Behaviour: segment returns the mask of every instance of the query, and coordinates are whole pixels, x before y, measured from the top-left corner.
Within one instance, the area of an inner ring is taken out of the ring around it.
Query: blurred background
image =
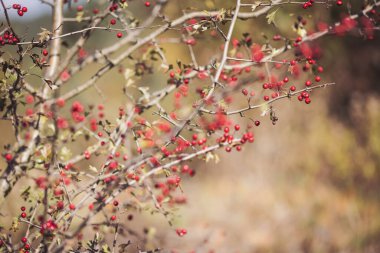
[[[380,252],[380,61],[380,40],[378,35],[372,40],[365,40],[356,32],[343,37],[327,36],[317,41],[323,53],[320,63],[324,66],[323,80],[336,82],[335,86],[314,92],[312,102],[309,106],[294,100],[282,100],[274,106],[279,120],[274,127],[268,117],[260,117],[260,112],[252,113],[252,117],[261,121],[260,127],[255,128],[255,143],[244,147],[243,152],[219,153],[221,160],[218,164],[198,162],[192,165],[197,168],[197,176],[183,182],[182,187],[188,198],[188,203],[176,211],[178,226],[186,228],[189,232],[185,237],[179,238],[162,215],[144,213],[129,224],[138,231],[149,228],[152,247],[172,249],[176,252],[260,252],[335,252],[370,253]],[[253,21],[239,21],[235,34],[238,38],[248,30],[259,43],[263,43],[263,33],[270,37],[278,33],[294,38],[296,34],[290,29],[298,14],[309,20],[308,27],[313,31],[315,26],[314,20],[332,23],[340,19],[342,13],[348,13],[346,8],[340,9],[317,6],[306,11],[299,7],[281,7],[276,18],[279,22],[277,28],[267,24],[265,16]],[[110,73],[99,81],[98,86],[103,92],[109,115],[115,114],[119,105],[126,101],[120,91],[124,77]],[[181,10],[191,6],[200,10],[234,6],[234,1],[179,1],[169,1],[164,13],[171,18],[181,15]],[[36,12],[42,16],[30,15],[28,20],[14,16],[18,28],[30,38],[49,22],[49,8],[43,12]],[[199,42],[194,48],[197,55],[202,55],[198,63],[205,64],[217,54],[221,41],[199,36]],[[178,59],[189,62],[190,58],[186,44],[163,44],[168,61],[174,63]],[[112,44],[115,36],[103,36],[108,32],[97,32],[86,49],[90,53],[103,46]],[[165,84],[166,80],[162,74],[147,76],[137,82],[155,89]],[[0,131],[4,134],[0,138],[0,145],[13,142],[11,128],[8,122],[0,122]],[[132,1],[130,7],[135,16],[142,17],[150,14],[141,6],[143,1]],[[67,89],[82,82],[98,68],[95,64],[91,69],[74,78],[68,85]],[[0,208],[3,215],[19,209],[18,203],[7,203]],[[91,90],[77,99],[89,104],[97,94],[95,90]],[[352,1],[352,13],[360,9],[361,1]],[[261,83],[256,82],[249,85],[252,90],[261,90]],[[31,9],[41,5],[39,1],[27,1]],[[76,24],[70,24],[65,31],[76,30]],[[10,197],[16,197],[19,193],[15,188]],[[246,119],[235,118],[239,122],[246,123]],[[2,216],[1,223],[8,223]],[[169,96],[167,105],[171,104]],[[83,143],[79,150],[87,144]],[[73,39],[67,42],[73,44]]]

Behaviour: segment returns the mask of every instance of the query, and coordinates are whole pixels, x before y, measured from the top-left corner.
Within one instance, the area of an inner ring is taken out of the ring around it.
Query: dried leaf
[[[262,111],[261,116],[263,116],[268,115],[266,114],[270,111],[269,106],[268,104],[265,104],[261,106],[260,109]]]
[[[51,38],[52,34],[53,33],[48,30],[44,28],[40,28],[42,29],[42,32],[38,33],[39,37],[39,42],[42,42],[47,41]]]
[[[252,12],[256,10],[256,8],[260,6],[261,4],[261,2],[258,1],[254,2],[252,5],[251,3],[251,8]]]
[[[98,173],[98,172],[97,168],[91,165],[89,166],[89,170],[93,172]]]
[[[272,24],[273,23],[276,27],[276,23],[275,20],[277,12],[279,9],[279,8],[277,9],[272,12],[267,14],[267,16],[266,16],[268,24]]]

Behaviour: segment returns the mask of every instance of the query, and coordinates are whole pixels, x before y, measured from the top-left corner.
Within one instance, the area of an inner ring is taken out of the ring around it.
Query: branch
[[[53,40],[53,42],[51,45],[51,56],[49,61],[49,65],[50,65],[45,75],[46,80],[47,79],[52,79],[57,70],[59,63],[60,56],[61,42],[60,36],[62,32],[63,14],[63,8],[64,0],[56,0],[54,4],[53,23],[53,37],[57,37],[57,39]]]
[[[222,112],[221,113],[225,115],[229,115],[240,114],[247,111],[264,107],[265,106],[273,103],[278,100],[280,100],[286,98],[290,98],[299,94],[305,91],[310,91],[315,89],[324,88],[336,84],[334,83],[325,83],[327,84],[323,84],[305,88],[294,92],[290,92],[285,95],[279,96],[267,102],[261,103],[263,104],[253,105],[249,105],[248,107],[234,111]],[[215,114],[219,113],[219,112],[208,110],[203,108],[199,110],[204,113],[211,114]]]

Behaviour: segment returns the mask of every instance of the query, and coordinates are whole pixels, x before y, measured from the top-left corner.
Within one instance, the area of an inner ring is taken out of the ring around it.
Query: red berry
[[[111,217],[111,221],[115,221],[116,220],[116,216],[114,215],[112,216]]]
[[[114,200],[113,204],[114,206],[118,206],[119,204],[120,203],[116,200]]]
[[[260,121],[258,120],[257,120],[254,122],[255,126],[259,126],[260,125]]]
[[[264,100],[267,101],[269,101],[270,97],[269,99],[269,96],[264,96]]]
[[[22,7],[21,11],[22,9],[22,13],[23,11],[24,13],[28,11],[27,7]]]
[[[117,35],[118,38],[120,38],[124,35],[120,32],[118,32]]]
[[[25,13],[21,10],[17,10],[19,11],[17,12],[19,16],[23,16],[24,14]]]
[[[290,91],[294,92],[296,89],[296,87],[295,86],[291,86],[290,89]]]
[[[336,1],[337,6],[339,6],[343,5],[343,1],[339,0]]]
[[[57,204],[57,208],[58,210],[62,210],[64,207],[64,202],[62,201],[58,201]]]
[[[24,243],[28,242],[27,241],[27,239],[28,238],[25,237],[21,238],[21,241]]]
[[[305,99],[305,103],[308,104],[312,103],[311,102],[311,99],[309,97]]]
[[[46,56],[48,55],[48,50],[44,49],[42,52],[43,55]]]
[[[310,80],[309,80],[305,82],[306,87],[307,86],[311,86],[311,84],[312,84]]]
[[[12,160],[13,159],[13,155],[9,153],[7,153],[6,155],[5,153],[5,158],[7,161],[8,162]]]
[[[246,89],[242,89],[242,94],[246,96],[248,95],[248,90]]]
[[[321,81],[321,77],[320,76],[316,76],[315,79],[316,82],[320,82]]]
[[[234,127],[236,131],[239,131],[240,129],[240,125],[236,124]]]
[[[27,216],[28,215],[24,212],[22,212],[21,215],[22,218],[26,218]]]
[[[71,210],[75,210],[76,207],[75,206],[72,202],[69,206],[70,211]]]
[[[116,20],[115,19],[111,19],[110,22],[111,25],[115,25],[116,24]]]
[[[151,5],[150,1],[146,1],[145,4],[146,7],[150,7]]]

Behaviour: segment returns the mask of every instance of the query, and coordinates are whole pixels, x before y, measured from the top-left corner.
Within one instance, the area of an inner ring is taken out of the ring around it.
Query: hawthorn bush
[[[325,80],[323,66],[319,63],[324,51],[318,46],[318,39],[328,35],[330,39],[349,34],[371,40],[378,29],[379,17],[377,10],[380,2],[366,1],[354,5],[344,0],[297,1],[279,0],[184,1],[160,0],[151,1],[125,0],[76,2],[68,0],[40,1],[40,5],[47,5],[52,8],[51,22],[34,35],[13,26],[13,15],[24,17],[30,14],[23,4],[1,0],[3,21],[0,39],[1,65],[0,102],[1,120],[12,124],[15,142],[4,146],[0,181],[1,205],[11,203],[10,193],[18,186],[20,194],[19,212],[13,214],[11,227],[1,227],[0,248],[1,252],[160,252],[165,245],[148,246],[147,239],[129,226],[128,222],[141,212],[162,215],[179,238],[187,235],[187,228],[177,226],[173,220],[176,207],[187,203],[187,198],[181,188],[182,180],[196,176],[197,169],[192,161],[219,161],[217,151],[235,152],[254,142],[254,129],[261,126],[260,119],[269,120],[274,125],[280,119],[275,107],[278,100],[295,100],[306,106],[312,106],[312,94],[317,90],[334,84],[333,80]],[[124,101],[116,101],[111,97],[105,97],[103,90],[111,87],[123,95]],[[338,12],[340,18],[334,23],[318,14],[331,10]],[[186,48],[189,58],[172,60],[177,48]],[[89,92],[91,99],[83,99]]]

